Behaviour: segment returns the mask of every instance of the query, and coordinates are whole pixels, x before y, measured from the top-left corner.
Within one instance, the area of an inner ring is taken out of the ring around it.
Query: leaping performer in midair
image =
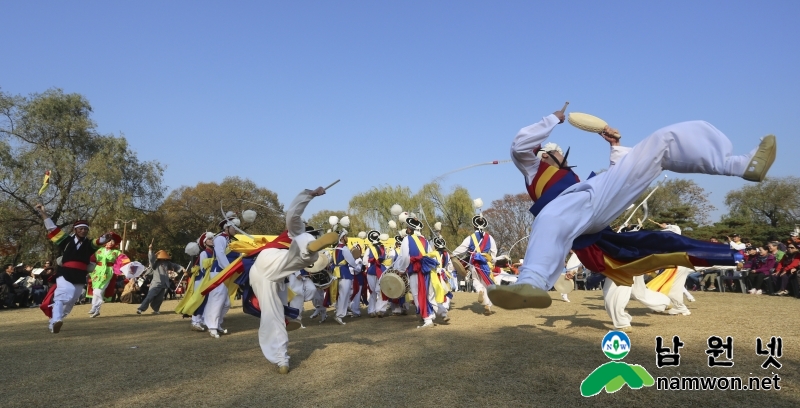
[[[763,181],[776,156],[776,138],[771,135],[762,138],[758,147],[745,155],[733,155],[731,142],[724,134],[707,122],[697,121],[678,123],[658,130],[632,148],[619,145],[619,131],[607,126],[598,134],[611,145],[610,165],[609,170],[582,182],[568,165],[566,155],[553,143],[543,144],[557,124],[564,123],[566,104],[563,109],[545,117],[539,122],[521,129],[511,145],[511,159],[524,176],[527,190],[534,202],[531,211],[535,217],[517,284],[492,287],[488,292],[491,301],[498,306],[508,309],[549,307],[552,301],[547,291],[559,277],[566,254],[572,248],[586,267],[604,274],[619,285],[632,285],[632,277],[666,266],[695,266],[734,265],[734,257],[729,246],[693,240],[670,232],[646,231],[618,235],[608,227],[612,221],[626,210],[665,169],[676,172],[734,176],[757,182]]]

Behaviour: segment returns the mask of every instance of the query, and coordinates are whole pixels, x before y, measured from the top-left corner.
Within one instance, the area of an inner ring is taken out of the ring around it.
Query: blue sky
[[[632,145],[662,126],[695,118],[709,121],[732,138],[736,153],[748,152],[765,133],[777,134],[780,149],[771,176],[795,175],[794,152],[800,151],[800,139],[796,135],[800,88],[800,1],[545,2],[389,1],[204,2],[200,1],[72,2],[0,2],[1,38],[0,86],[4,92],[27,94],[55,87],[85,95],[94,107],[94,117],[102,133],[124,133],[140,158],[166,164],[165,184],[171,188],[239,175],[277,192],[285,204],[301,189],[343,179],[329,194],[311,203],[308,214],[324,209],[345,209],[350,197],[379,184],[406,185],[415,189],[448,171],[484,161],[508,159],[509,144],[518,130],[571,101],[570,110],[594,113],[622,131],[624,144]],[[511,163],[475,168],[448,176],[444,186],[463,185],[487,203],[507,193],[523,192],[523,178]],[[608,165],[608,145],[596,136],[561,124],[551,140],[572,148],[570,160],[581,177]],[[724,194],[747,183],[731,177],[689,176],[705,188],[719,215],[724,212]]]

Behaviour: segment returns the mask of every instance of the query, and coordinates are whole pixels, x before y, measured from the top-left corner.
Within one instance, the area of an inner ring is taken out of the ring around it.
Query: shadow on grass
[[[77,307],[58,336],[48,333],[42,313],[30,313],[12,324],[0,320],[0,358],[14,369],[0,371],[4,406],[219,406],[428,406],[441,403],[458,406],[594,406],[598,405],[645,406],[661,400],[676,406],[798,406],[798,360],[783,357],[786,390],[766,393],[742,392],[661,392],[652,387],[636,390],[625,387],[614,394],[602,393],[589,399],[579,396],[580,382],[607,360],[599,346],[607,330],[606,320],[583,312],[570,314],[534,310],[500,311],[490,319],[470,312],[472,304],[453,311],[453,323],[418,331],[416,316],[347,319],[344,327],[330,321],[320,325],[303,316],[309,328],[290,332],[291,373],[281,377],[262,355],[257,341],[258,319],[242,313],[230,313],[225,322],[232,334],[214,340],[206,333],[190,332],[189,320],[173,314],[154,316],[120,316],[126,309],[109,308],[109,318],[90,319]],[[706,354],[696,349],[704,337],[696,334],[683,353],[679,369],[656,369],[652,335],[631,334],[633,348],[624,362],[643,365],[653,376],[682,375],[744,375],[762,361],[743,351],[736,355],[737,367],[722,374],[707,367]],[[569,321],[567,329],[554,329],[554,321]],[[47,383],[42,392],[32,392],[31,385]],[[470,296],[458,300],[465,306]],[[702,322],[685,321],[702,327]]]

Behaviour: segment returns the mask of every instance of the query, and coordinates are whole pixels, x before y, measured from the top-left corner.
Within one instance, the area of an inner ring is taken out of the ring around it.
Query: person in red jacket
[[[780,295],[787,295],[788,293],[787,286],[791,277],[795,277],[798,269],[800,266],[800,255],[796,244],[792,243],[787,245],[787,252],[777,266],[774,273],[770,276],[776,288],[780,281],[780,288],[777,294]]]

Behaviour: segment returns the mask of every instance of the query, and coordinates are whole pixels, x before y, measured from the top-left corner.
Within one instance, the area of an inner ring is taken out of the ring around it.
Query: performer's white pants
[[[380,283],[377,275],[367,275],[367,279],[369,287],[370,293],[369,300],[368,313],[371,314],[375,313],[382,312],[386,309],[387,305],[387,301],[383,300],[382,294],[380,290]]]
[[[227,285],[221,284],[210,292],[208,294],[203,318],[205,324],[209,330],[215,330],[221,328],[223,323],[224,318],[231,306]],[[211,272],[211,278],[215,277],[220,272]]]
[[[258,334],[260,347],[267,360],[274,364],[289,365],[288,344],[288,334],[286,330],[286,322],[284,314],[284,304],[279,294],[282,284],[282,278],[280,283],[268,280],[264,277],[255,276],[251,268],[250,283],[258,300],[261,311],[261,316]]]
[[[346,316],[347,314],[348,307],[351,303],[350,298],[352,291],[353,279],[338,279],[338,287],[336,307],[336,317],[342,318]]]
[[[319,317],[322,318],[327,317],[327,309],[322,305],[324,304],[325,290],[323,289],[316,289],[314,295],[312,302]]]
[[[662,293],[654,291],[646,287],[643,276],[637,276],[633,278],[633,283],[631,291],[631,296],[652,310],[658,312],[663,312],[670,303],[670,298]]]
[[[631,286],[617,286],[610,278],[606,278],[603,287],[603,295],[605,303],[605,308],[610,317],[615,328],[623,328],[631,325],[632,318],[625,310],[626,307],[631,297]]]
[[[350,304],[350,311],[356,316],[360,316],[360,303],[361,291],[364,286],[359,286],[358,293],[355,293],[355,287],[351,288],[351,297],[353,298]]]
[[[423,319],[426,324],[431,323],[437,315],[442,316],[447,316],[447,310],[440,306],[436,301],[432,285],[428,285],[427,292],[427,302],[432,305],[434,313]],[[419,291],[419,282],[417,273],[409,275],[409,284],[416,307],[420,309],[420,304],[418,295]],[[436,276],[431,276],[432,280]]]
[[[56,282],[57,286],[54,292],[52,311],[52,317],[49,321],[51,324],[63,320],[71,311],[75,303],[81,295],[84,288],[84,284],[73,284],[67,281],[62,277],[57,277]]]
[[[483,299],[482,304],[490,307],[493,305],[489,298],[486,294],[486,288],[483,283],[481,279],[475,278],[478,273],[473,265],[470,265],[471,276],[473,277],[473,286],[475,290],[479,295],[479,297]],[[480,293],[483,292],[483,294]]]
[[[103,296],[105,291],[111,280],[109,279],[102,288],[97,288],[93,287],[92,306],[90,310],[92,312],[99,312],[102,304],[104,303]]]
[[[685,287],[685,283],[688,276],[694,270],[684,267],[677,267],[676,276],[673,282],[673,284],[668,295],[672,303],[672,307],[669,311],[670,314],[680,314],[689,312],[689,310],[683,301]]]
[[[193,315],[191,319],[192,323],[192,325],[196,325],[198,326],[202,324],[204,324],[204,318],[202,314],[197,314],[199,315]],[[195,279],[193,282],[194,287],[193,291],[199,291],[200,286],[201,288],[202,279]]]
[[[688,300],[693,301],[694,298],[685,286],[685,282],[684,285],[682,287],[682,291]]]
[[[289,288],[296,294],[290,302],[289,300],[289,306],[297,309],[301,312],[297,320],[302,320],[302,314],[304,310],[304,303],[307,301],[313,301],[316,292],[316,288],[311,280],[308,278],[299,277],[295,275],[289,275]]]
[[[564,261],[574,239],[583,234],[594,233],[603,229],[628,208],[665,169],[679,173],[695,173],[739,176],[743,175],[747,165],[755,150],[746,155],[732,156],[732,143],[725,135],[708,123],[699,120],[671,125],[657,131],[639,143],[607,171],[571,187],[543,208],[539,215],[534,220],[526,251],[526,262],[519,268],[520,276],[518,282],[532,285],[546,290],[552,287],[561,273]]]

